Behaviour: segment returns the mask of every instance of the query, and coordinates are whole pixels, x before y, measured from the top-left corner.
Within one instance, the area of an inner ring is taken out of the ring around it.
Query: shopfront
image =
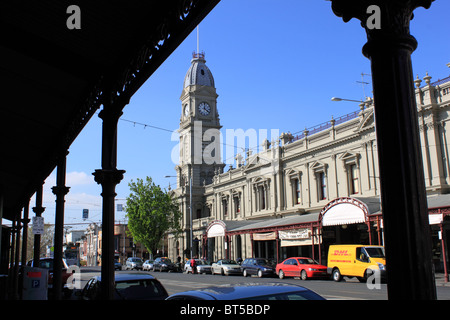
[[[319,217],[319,222],[322,239],[321,262],[326,261],[327,258],[328,248],[331,244],[358,244],[377,245],[382,244],[382,220],[379,203],[379,199],[372,199],[368,198],[364,202],[360,199],[349,197],[342,197],[330,201],[321,211]]]
[[[439,273],[443,273],[447,282],[448,280],[448,271],[449,267],[448,260],[449,253],[448,249],[448,245],[450,238],[450,207],[440,207],[436,208],[429,208],[429,221],[431,229],[432,243],[432,253],[433,265],[435,272]]]
[[[384,245],[383,236],[383,222],[379,197],[365,198],[342,197],[333,200],[323,207],[319,213],[310,213],[273,219],[269,219],[249,221],[228,221],[216,220],[210,223],[203,238],[203,255],[211,260],[224,257],[232,259],[255,257],[267,258],[279,262],[289,257],[298,256],[307,256],[326,264],[328,248],[331,244],[353,244]],[[429,220],[433,242],[433,261],[436,272],[443,272],[448,279],[448,245],[450,238],[450,206],[431,207],[435,205],[441,205],[450,201],[450,195],[430,196],[428,200],[429,212]]]

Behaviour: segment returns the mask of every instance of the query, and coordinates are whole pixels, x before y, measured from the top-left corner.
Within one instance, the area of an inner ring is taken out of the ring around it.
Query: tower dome
[[[191,85],[201,85],[206,86],[215,87],[214,83],[214,79],[210,70],[205,63],[206,62],[204,58],[206,54],[202,53],[194,53],[191,61],[191,65],[189,69],[186,74],[184,81],[184,88],[185,88]]]

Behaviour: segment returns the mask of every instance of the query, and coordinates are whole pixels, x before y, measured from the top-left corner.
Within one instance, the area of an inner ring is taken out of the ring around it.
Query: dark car
[[[167,300],[326,300],[316,293],[306,288],[299,286],[280,283],[269,283],[257,285],[253,284],[227,285],[206,288],[176,293],[167,298]]]
[[[157,270],[161,272],[162,271],[178,271],[178,268],[169,258],[165,257],[159,257],[158,259],[157,257],[153,263],[153,271],[155,271]]]
[[[114,300],[165,300],[168,296],[167,291],[157,279],[147,273],[115,273],[115,281]],[[82,300],[101,300],[101,276],[95,276],[88,281],[84,288],[75,294]]]
[[[122,270],[122,265],[118,260],[114,260],[114,270]]]
[[[244,277],[250,275],[257,275],[258,277],[267,276],[274,276],[275,274],[275,266],[268,259],[262,258],[248,258],[250,259],[245,259],[241,265],[241,269]]]

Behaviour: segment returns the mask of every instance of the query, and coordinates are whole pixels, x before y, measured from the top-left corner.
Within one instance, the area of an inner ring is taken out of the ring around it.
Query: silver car
[[[147,270],[149,271],[153,269],[153,262],[155,261],[151,260],[147,260],[143,263],[142,268],[145,272]]]
[[[142,259],[140,258],[135,257],[131,257],[127,259],[125,267],[126,270],[131,269],[131,270],[136,269],[142,269],[143,263]]]
[[[211,268],[212,274],[217,274],[226,275],[237,274],[242,275],[242,273],[240,265],[238,264],[233,260],[226,259],[222,259],[212,264]]]

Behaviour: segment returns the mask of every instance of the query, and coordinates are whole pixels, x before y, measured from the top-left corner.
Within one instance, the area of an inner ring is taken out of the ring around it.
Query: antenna
[[[361,73],[361,77],[362,81],[356,81],[356,82],[361,84],[363,89],[363,93],[366,100],[367,97],[365,93],[365,84],[367,84],[367,85],[371,83],[365,82],[364,81],[364,76],[370,76],[370,74]]]

